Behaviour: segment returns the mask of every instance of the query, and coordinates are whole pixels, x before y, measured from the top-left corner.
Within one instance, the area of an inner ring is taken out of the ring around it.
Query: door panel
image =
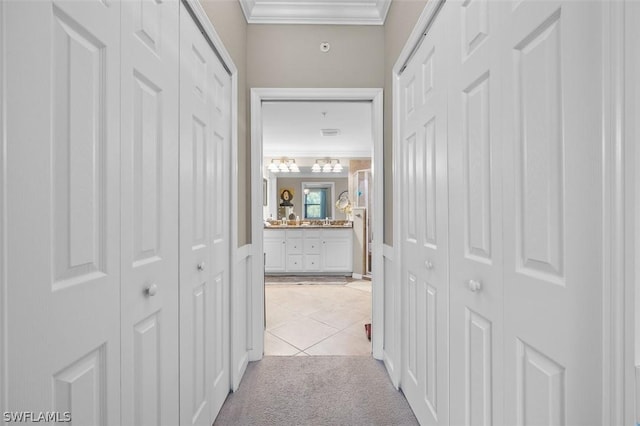
[[[182,3],[180,21],[181,44],[180,113],[180,283],[180,349],[181,359],[180,374],[181,424],[211,425],[230,389],[229,374],[229,314],[230,222],[228,206],[230,202],[230,121],[231,80]]]
[[[122,346],[121,395],[123,424],[178,424],[178,159],[178,38],[178,3],[137,0],[123,3],[121,26],[122,48],[121,140],[122,150],[121,172],[122,180],[122,242],[121,251],[122,273],[122,322],[121,326]]]
[[[402,169],[402,198],[404,202],[402,221],[402,287],[404,319],[402,389],[421,424],[448,424],[448,301],[447,172],[446,49],[440,44],[444,42],[442,20],[438,18],[408,68],[403,73],[400,81],[401,93],[402,144],[400,150]],[[445,5],[440,14],[448,13]]]
[[[450,341],[451,424],[483,425],[502,424],[503,314],[502,184],[503,146],[500,124],[502,117],[501,86],[503,63],[499,50],[502,25],[508,3],[477,0],[451,2],[451,6],[455,9],[450,23],[452,46],[462,46],[462,49],[451,48],[453,52],[449,75],[449,155],[450,251],[451,336]]]
[[[10,2],[3,3],[6,40],[20,41],[5,45],[6,130],[7,246],[7,312],[2,314],[8,325],[6,368],[9,392],[6,409],[10,411],[72,411],[73,421],[79,424],[114,424],[120,422],[119,382],[117,378],[120,367],[120,193],[119,158],[120,34],[120,3],[109,4],[95,0],[82,2],[70,1]]]
[[[602,182],[601,75],[601,11],[598,2],[525,2],[510,10],[504,38],[504,55],[511,65],[505,76],[505,108],[504,133],[512,142],[504,148],[506,157],[504,202],[505,286],[504,296],[505,316],[505,421],[511,424],[599,424],[602,420],[602,351],[598,350],[602,344],[602,286]]]

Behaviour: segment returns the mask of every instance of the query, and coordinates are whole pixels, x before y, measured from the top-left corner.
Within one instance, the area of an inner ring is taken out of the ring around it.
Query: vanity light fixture
[[[291,159],[284,157],[280,159],[272,159],[271,162],[267,168],[270,172],[275,173],[288,173],[290,172],[295,173],[299,173],[300,169],[296,163],[295,159]]]
[[[327,173],[336,172],[334,173],[339,173],[343,171],[343,167],[338,159],[326,158],[316,160],[314,165],[312,167],[312,172],[316,173],[320,172]]]

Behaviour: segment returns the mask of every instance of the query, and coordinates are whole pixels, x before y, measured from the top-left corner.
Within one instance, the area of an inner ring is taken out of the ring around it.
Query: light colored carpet
[[[266,357],[261,361],[250,363],[238,391],[229,395],[213,426],[241,425],[419,425],[404,396],[392,386],[383,364],[369,357],[355,356],[316,356],[312,357]]]

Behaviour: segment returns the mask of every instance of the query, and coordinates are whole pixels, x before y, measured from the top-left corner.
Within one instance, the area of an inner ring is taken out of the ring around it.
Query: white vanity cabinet
[[[302,273],[306,274],[331,272],[348,274],[352,273],[352,228],[308,228],[264,229],[265,273]]]
[[[321,257],[322,261],[321,267],[324,272],[335,272],[352,271],[352,228],[348,229],[329,229],[323,230],[322,235]]]
[[[265,229],[264,236],[265,268],[265,272],[286,272],[287,267],[286,260],[286,231],[282,229]]]

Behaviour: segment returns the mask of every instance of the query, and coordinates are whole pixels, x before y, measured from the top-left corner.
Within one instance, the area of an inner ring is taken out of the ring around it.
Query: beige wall
[[[348,178],[343,178],[277,178],[277,185],[278,189],[276,198],[277,205],[280,201],[279,198],[280,194],[283,189],[292,189],[294,194],[292,202],[294,206],[293,209],[296,215],[300,216],[302,218],[303,207],[302,196],[302,182],[331,182],[335,183],[335,192],[331,204],[333,205],[337,199],[338,195],[342,192],[348,189]],[[343,220],[346,219],[346,214],[336,209],[335,212],[335,219]]]
[[[247,63],[248,69],[247,81],[249,88],[260,87],[382,87],[384,83],[384,29],[379,26],[307,25],[248,25]],[[332,45],[329,53],[322,53],[319,48],[321,42],[327,41]]]
[[[247,24],[238,0],[199,0],[232,58],[238,70],[238,245],[242,246],[250,242],[251,228],[250,205],[250,139],[247,100]]]
[[[427,0],[393,0],[384,26],[300,25],[248,25],[237,0],[200,0],[204,8],[238,68],[238,88],[239,100],[238,123],[238,227],[238,242],[240,246],[251,242],[250,155],[250,113],[249,109],[250,89],[256,87],[384,87],[384,150],[385,224],[384,240],[386,244],[393,245],[392,118],[392,69]],[[327,53],[320,52],[319,45],[325,41],[331,43],[331,50]]]
[[[385,93],[384,100],[384,201],[385,208],[384,243],[393,246],[393,178],[392,174],[393,166],[393,156],[392,140],[393,136],[392,105],[393,94],[392,89],[392,70],[407,40],[428,0],[393,0],[390,7],[384,26],[385,46],[385,62],[384,66],[385,78],[384,89]]]

